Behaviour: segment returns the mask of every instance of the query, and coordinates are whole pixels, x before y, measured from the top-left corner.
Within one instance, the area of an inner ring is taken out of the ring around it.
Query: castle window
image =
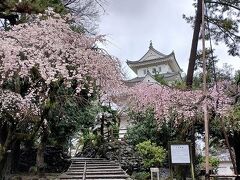
[[[144,76],[147,72],[147,69],[142,70],[144,71]]]
[[[156,68],[153,68],[152,71],[153,74],[156,74]]]
[[[161,67],[162,66],[158,67],[159,72],[163,71],[161,69]]]

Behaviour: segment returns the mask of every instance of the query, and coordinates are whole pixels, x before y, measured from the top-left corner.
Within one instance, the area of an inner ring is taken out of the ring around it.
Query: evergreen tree
[[[5,29],[8,29],[9,25],[13,25],[25,22],[27,21],[26,14],[35,14],[42,13],[49,8],[53,8],[54,12],[61,14],[69,13],[75,17],[75,21],[74,23],[78,28],[82,32],[94,34],[97,27],[97,21],[102,12],[105,12],[104,5],[104,0],[0,0],[0,21]]]
[[[205,25],[208,30],[207,38],[209,39],[211,37],[216,42],[214,43],[224,42],[227,47],[228,47],[228,51],[229,55],[236,56],[240,56],[240,49],[239,45],[240,41],[239,29],[240,15],[240,4],[239,0],[205,0],[206,11],[205,16],[206,23]],[[196,14],[195,18],[193,17],[186,17],[186,15],[183,15],[183,18],[187,20],[188,23],[194,23],[194,31],[193,35],[191,51],[190,55],[188,68],[186,82],[187,86],[190,87],[192,86],[194,69],[196,61],[198,41],[200,33],[201,24],[202,8],[202,0],[198,0],[194,5],[196,9]]]

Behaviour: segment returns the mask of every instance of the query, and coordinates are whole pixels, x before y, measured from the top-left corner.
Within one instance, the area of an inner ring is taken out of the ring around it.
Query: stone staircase
[[[125,180],[129,178],[129,177],[121,168],[116,162],[107,160],[106,159],[96,158],[72,158],[72,163],[69,168],[68,171],[63,174],[58,178],[61,180],[92,180],[96,179],[97,180]]]

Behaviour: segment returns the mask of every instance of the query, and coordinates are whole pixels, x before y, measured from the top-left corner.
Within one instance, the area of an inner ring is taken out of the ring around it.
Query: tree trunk
[[[11,174],[11,169],[12,159],[13,153],[10,149],[10,151],[8,151],[6,155],[7,158],[6,161],[4,169],[5,168],[4,172],[5,170],[5,175],[4,173],[5,177],[5,179],[9,179],[9,178]]]
[[[195,120],[192,126],[191,133],[191,138],[190,136],[191,140],[191,142],[192,148],[191,146],[192,159],[192,163],[195,164],[196,162],[196,145],[195,130]],[[193,173],[195,174],[196,172]],[[195,167],[194,170],[195,171]]]
[[[227,135],[227,133],[225,129],[225,125],[223,120],[222,117],[220,121],[221,123],[222,129],[224,137],[229,153],[231,161],[233,166],[234,174],[239,174],[237,173],[236,160],[234,158],[234,157],[231,146],[230,145],[229,139]]]
[[[18,167],[20,155],[20,140],[16,140],[12,147],[12,152],[11,167],[11,173],[14,173],[18,171]]]
[[[44,154],[46,146],[49,133],[48,129],[47,120],[45,120],[47,119],[43,120],[42,127],[42,131],[41,140],[37,151],[36,164],[39,177],[45,177],[45,167]]]
[[[197,4],[197,8],[196,17],[194,25],[194,29],[192,41],[190,56],[189,61],[187,73],[186,82],[187,87],[190,89],[192,88],[193,80],[194,69],[196,60],[197,50],[199,36],[201,25],[202,7],[202,0],[198,0]]]
[[[4,179],[4,177],[6,173],[6,171],[5,173],[6,169],[5,166],[6,168],[7,157],[7,153],[4,153],[0,155],[3,157],[0,157],[0,179]]]
[[[5,142],[7,137],[7,133],[8,134],[6,130],[7,130],[7,129],[6,125],[3,125],[0,129],[0,179],[3,179],[3,174],[5,174],[4,169],[7,157],[6,156],[6,152],[4,148],[5,146]]]
[[[9,179],[9,177],[11,173],[11,166],[12,152],[6,152],[0,162],[0,178],[1,180],[4,179]]]
[[[235,131],[234,133],[233,142],[233,146],[235,154],[236,163],[237,169],[237,173],[240,174],[240,133]]]
[[[40,144],[37,151],[36,164],[39,177],[44,177],[45,170],[44,157],[44,152],[46,144],[45,142],[41,140]]]
[[[101,122],[101,129],[100,127],[101,139],[103,143],[104,140],[104,117],[105,119],[104,115],[102,115]]]
[[[7,137],[8,131],[7,130],[8,128],[6,124],[2,125],[2,127],[0,129],[0,144],[3,146],[5,143]]]
[[[237,173],[239,176],[240,172],[240,143],[236,145],[235,144],[234,148],[236,159],[237,172],[239,173]],[[236,177],[238,178],[235,178],[235,180],[240,180],[240,177]]]
[[[11,145],[12,139],[12,126],[10,125],[11,126],[6,126],[7,130],[8,129],[5,133],[6,134],[4,134],[6,138],[4,138],[5,140],[6,141],[1,143],[0,158],[0,179],[4,179],[2,178],[6,175],[8,167],[7,169],[8,153],[8,151]]]

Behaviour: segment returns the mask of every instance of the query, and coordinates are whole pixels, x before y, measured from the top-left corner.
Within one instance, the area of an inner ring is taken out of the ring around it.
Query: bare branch
[[[15,40],[21,45],[23,44],[16,38],[12,36],[6,36],[6,38],[10,38]]]
[[[218,1],[220,2],[216,1],[207,1],[204,3],[213,4],[218,4],[230,7],[240,11],[240,8],[231,4],[223,2]]]

